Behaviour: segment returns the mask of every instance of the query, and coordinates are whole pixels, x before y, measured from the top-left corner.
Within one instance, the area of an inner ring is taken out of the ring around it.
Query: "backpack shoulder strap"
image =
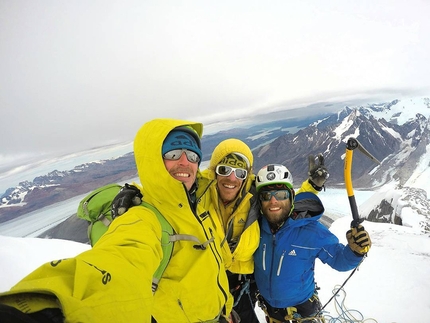
[[[141,205],[151,210],[157,217],[160,223],[162,230],[162,235],[161,242],[163,253],[163,258],[159,266],[153,276],[152,283],[152,290],[154,294],[157,289],[159,282],[171,258],[173,252],[174,242],[181,240],[190,241],[196,243],[193,247],[199,250],[205,250],[207,245],[215,239],[213,237],[203,243],[200,242],[198,238],[192,235],[184,234],[177,234],[169,223],[156,207],[144,201],[142,201]]]
[[[175,236],[175,233],[172,227],[169,223],[159,211],[152,205],[144,201],[143,200],[141,205],[151,210],[157,217],[160,223],[162,230],[162,237],[161,241],[163,253],[163,258],[159,266],[153,276],[152,285],[152,291],[155,292],[157,288],[162,275],[168,264],[170,260],[173,250],[173,244],[174,240],[170,238]]]

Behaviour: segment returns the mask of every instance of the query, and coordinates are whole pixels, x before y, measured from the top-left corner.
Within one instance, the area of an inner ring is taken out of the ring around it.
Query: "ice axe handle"
[[[346,188],[347,186],[348,197],[353,219],[351,223],[351,227],[357,227],[365,219],[360,219],[356,202],[355,197],[353,191],[351,176],[352,158],[353,150],[360,146],[359,142],[354,138],[350,137],[347,142],[346,149],[347,147],[346,163],[345,170]]]
[[[356,202],[355,197],[354,195],[348,197],[352,214],[353,220],[351,223],[351,227],[358,227],[358,226],[364,219],[359,218],[358,210]]]
[[[364,218],[356,218],[352,220],[351,223],[350,227],[353,228],[357,228],[364,220]]]

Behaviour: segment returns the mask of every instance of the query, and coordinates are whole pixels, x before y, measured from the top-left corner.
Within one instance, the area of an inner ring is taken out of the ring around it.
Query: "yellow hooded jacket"
[[[135,207],[113,221],[108,230],[100,239],[93,248],[73,258],[54,261],[41,266],[18,283],[8,292],[0,295],[0,303],[11,305],[23,311],[34,312],[47,307],[60,307],[65,317],[65,322],[121,322],[134,323],[151,322],[151,315],[160,323],[167,322],[215,322],[218,316],[230,313],[232,306],[232,298],[229,292],[227,277],[223,261],[219,238],[215,233],[213,221],[199,205],[195,213],[190,206],[187,190],[183,184],[172,177],[165,168],[161,154],[163,140],[173,128],[183,125],[190,125],[201,137],[203,124],[169,119],[156,119],[145,124],[137,133],[134,144],[135,158],[145,200],[156,207],[164,216],[178,234],[194,235],[202,244],[207,243],[205,248],[194,241],[186,241],[182,240],[175,242],[171,259],[154,295],[151,289],[153,274],[162,259],[161,236],[161,226],[155,214],[150,210],[141,206]]]
[[[226,269],[233,273],[244,274],[250,274],[254,271],[253,254],[259,245],[260,231],[258,221],[260,211],[254,184],[255,175],[251,173],[253,161],[253,156],[251,151],[247,145],[238,139],[228,139],[221,142],[215,149],[211,158],[209,167],[202,172],[202,176],[199,180],[199,188],[198,195],[203,206],[207,209],[216,224],[217,232],[223,240],[223,252],[226,264]],[[235,200],[225,207],[220,200],[217,189],[215,169],[222,159],[230,153],[239,153],[245,156],[248,160],[250,164],[248,170],[249,175],[242,185],[241,190]]]

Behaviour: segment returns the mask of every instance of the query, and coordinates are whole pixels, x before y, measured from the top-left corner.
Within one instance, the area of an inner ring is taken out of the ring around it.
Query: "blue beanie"
[[[172,150],[179,149],[187,149],[197,153],[200,159],[200,163],[202,159],[202,153],[200,147],[200,140],[197,134],[194,130],[184,127],[180,127],[174,129],[168,134],[163,143],[162,148],[162,155]]]

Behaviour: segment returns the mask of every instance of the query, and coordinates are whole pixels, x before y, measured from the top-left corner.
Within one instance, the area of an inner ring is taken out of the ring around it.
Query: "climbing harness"
[[[297,307],[291,307],[279,309],[271,308],[266,302],[259,292],[256,296],[259,307],[264,311],[267,323],[326,323],[324,318],[320,311],[316,314],[308,317],[301,317],[301,315],[297,313]],[[315,294],[308,300],[311,302],[318,302],[319,306],[321,306],[317,294]],[[277,318],[272,317],[277,315]],[[276,315],[273,314],[276,313]]]

